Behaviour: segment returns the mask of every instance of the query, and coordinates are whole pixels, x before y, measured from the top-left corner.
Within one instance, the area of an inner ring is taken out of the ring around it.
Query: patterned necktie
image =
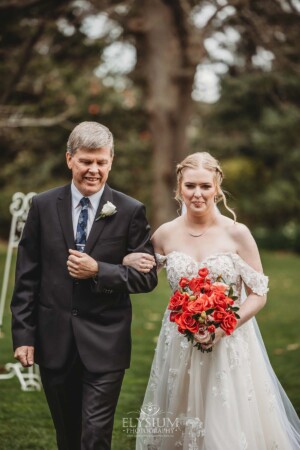
[[[80,204],[82,208],[79,216],[76,233],[76,239],[75,241],[76,245],[76,249],[81,252],[84,252],[87,238],[87,234],[88,212],[88,207],[90,203],[90,202],[89,198],[84,197],[80,200]]]

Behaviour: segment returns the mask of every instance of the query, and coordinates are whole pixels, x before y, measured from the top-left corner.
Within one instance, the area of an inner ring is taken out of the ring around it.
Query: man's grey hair
[[[86,121],[82,122],[75,127],[71,133],[67,142],[67,151],[73,156],[79,148],[92,149],[107,147],[110,149],[111,154],[112,158],[114,154],[114,147],[113,136],[109,129],[105,126],[96,122],[92,122]]]

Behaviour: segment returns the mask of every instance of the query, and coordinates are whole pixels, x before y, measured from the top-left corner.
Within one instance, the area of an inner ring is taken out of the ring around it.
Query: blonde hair
[[[233,216],[236,222],[236,215],[234,211],[228,206],[226,197],[224,192],[221,187],[222,182],[224,177],[223,172],[219,163],[214,157],[207,152],[197,152],[187,156],[183,161],[176,166],[177,184],[175,199],[182,205],[182,200],[180,190],[182,180],[183,176],[182,173],[184,169],[189,168],[193,169],[202,168],[207,170],[213,172],[214,176],[214,182],[217,190],[216,203],[223,201],[225,207]]]

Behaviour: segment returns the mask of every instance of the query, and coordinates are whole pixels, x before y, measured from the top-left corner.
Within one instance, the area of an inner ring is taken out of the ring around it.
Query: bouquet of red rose
[[[184,277],[180,279],[179,285],[180,289],[176,290],[170,299],[168,309],[171,310],[170,315],[170,321],[175,322],[178,326],[178,331],[182,334],[186,336],[189,341],[194,342],[196,337],[196,347],[203,352],[212,352],[212,347],[207,349],[201,345],[213,343],[216,328],[221,327],[227,335],[230,335],[236,327],[239,307],[234,306],[234,302],[237,298],[233,293],[232,285],[226,284],[221,275],[219,275],[216,281],[212,282],[208,275],[208,269],[204,267],[197,272],[199,276],[189,279]]]

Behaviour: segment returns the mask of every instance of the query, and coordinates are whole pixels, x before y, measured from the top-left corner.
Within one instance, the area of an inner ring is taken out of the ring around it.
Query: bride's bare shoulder
[[[257,271],[262,271],[262,267],[260,259],[259,252],[258,248],[254,238],[250,230],[245,224],[235,222],[232,226],[228,228],[230,236],[234,243],[236,249],[236,253],[240,255],[243,260],[245,261]]]
[[[252,246],[254,242],[254,239],[249,229],[245,224],[237,222],[232,221],[231,225],[228,221],[228,225],[227,229],[228,233],[231,238],[235,243],[238,249],[239,248],[248,247],[249,245]]]
[[[250,231],[248,227],[242,223],[235,221],[232,219],[226,216],[221,215],[219,220],[219,224],[226,232],[228,236],[229,237],[237,244],[243,243],[244,241],[248,241],[253,239]]]
[[[167,222],[163,224],[154,232],[153,237],[158,238],[162,237],[162,238],[166,237],[169,233],[177,229],[178,226],[180,222],[180,217],[177,218],[169,222]]]
[[[154,233],[151,240],[153,244],[154,248],[156,252],[164,254],[164,245],[166,242],[169,235],[170,237],[170,233],[174,233],[178,227],[179,224],[181,219],[180,217],[177,218],[169,222],[167,222],[161,225]]]

